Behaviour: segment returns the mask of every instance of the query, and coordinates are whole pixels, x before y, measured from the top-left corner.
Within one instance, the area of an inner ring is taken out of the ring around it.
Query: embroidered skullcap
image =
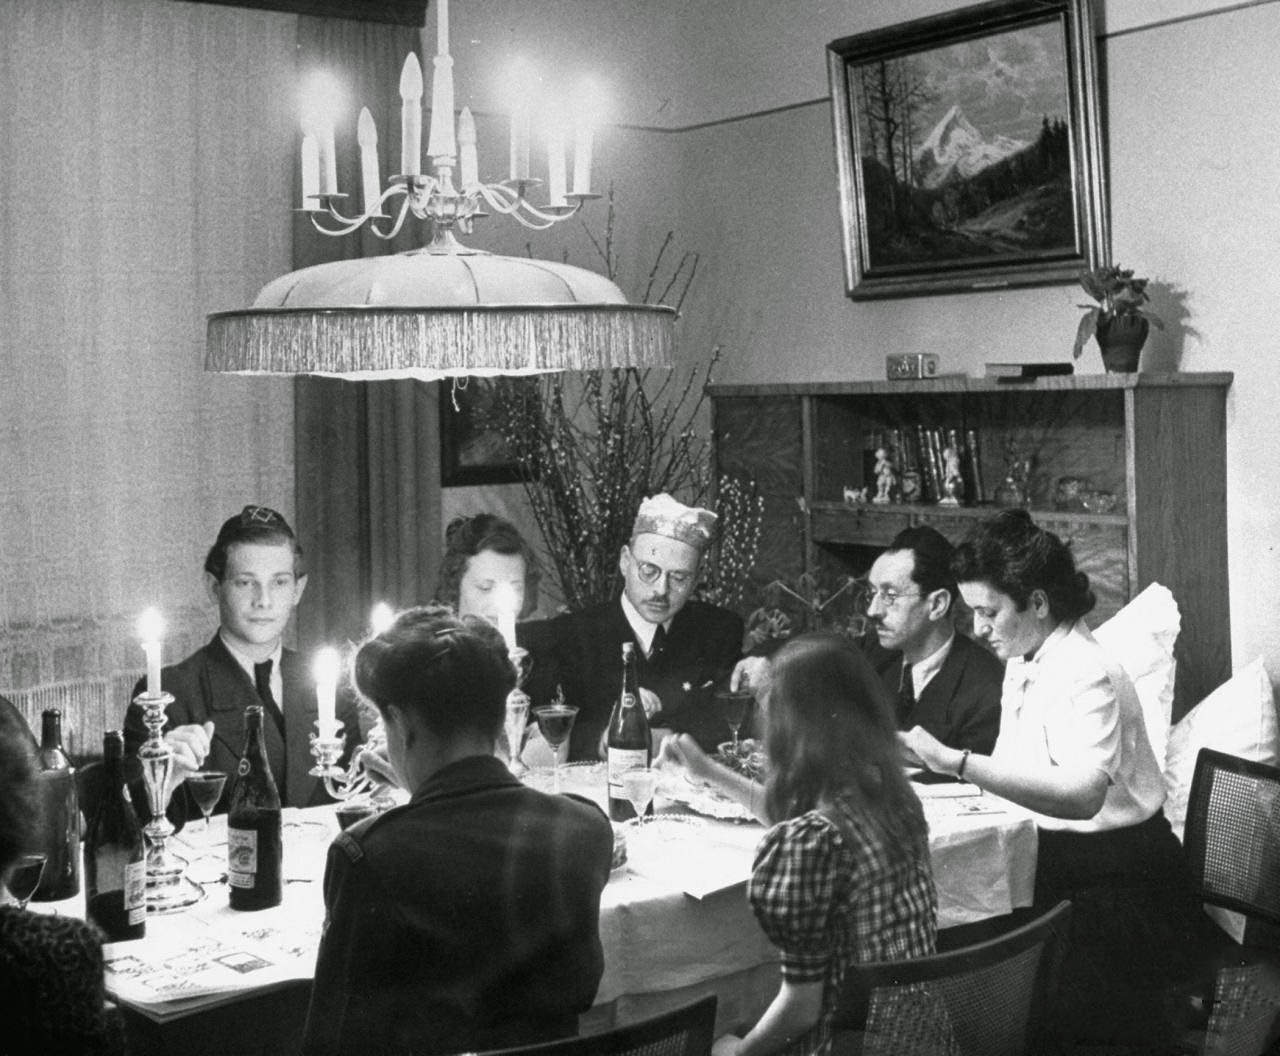
[[[717,518],[716,514],[704,508],[686,506],[665,493],[644,499],[641,503],[633,527],[632,536],[644,533],[655,534],[675,539],[692,547],[700,553],[704,550],[712,538]]]

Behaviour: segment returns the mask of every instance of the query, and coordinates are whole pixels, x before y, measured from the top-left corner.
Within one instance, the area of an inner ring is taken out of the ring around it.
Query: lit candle
[[[416,54],[410,52],[402,69],[399,89],[402,100],[402,145],[401,175],[417,175],[421,173],[421,103],[423,92],[422,71]]]
[[[533,78],[523,62],[516,64],[511,76],[509,89],[511,102],[509,176],[511,181],[526,181],[530,178],[531,98],[534,89]]]
[[[374,121],[368,107],[363,107],[360,113],[357,130],[357,137],[360,150],[364,206],[366,214],[375,215],[380,212],[381,189],[378,168],[377,143],[377,134]]]
[[[315,196],[319,194],[319,146],[314,134],[308,132],[303,136],[301,145],[302,209],[320,211],[320,206]]]
[[[469,107],[464,107],[459,116],[458,131],[460,182],[462,190],[474,187],[479,184],[476,142],[477,137],[474,119]]]
[[[518,606],[518,602],[515,588],[510,583],[498,583],[494,590],[494,599],[497,627],[505,642],[508,652],[513,652],[517,647],[515,626]]]
[[[164,627],[162,618],[156,609],[150,608],[143,612],[138,622],[138,632],[146,659],[146,685],[145,696],[156,697],[161,694],[161,639]]]
[[[315,677],[318,713],[317,725],[321,738],[333,736],[337,732],[336,711],[336,689],[339,672],[339,659],[337,650],[329,647],[319,649],[314,660],[313,673]]]
[[[302,125],[304,133],[314,136],[318,149],[318,181],[320,194],[338,194],[336,168],[335,125],[343,105],[343,93],[336,80],[325,72],[317,72],[306,78],[302,93]],[[306,165],[304,160],[304,178]]]
[[[379,635],[390,628],[395,618],[394,610],[386,602],[379,602],[373,606],[370,617],[370,629],[373,635]]]
[[[321,194],[337,194],[336,156],[334,124],[330,117],[321,120],[318,130],[320,190]]]
[[[448,0],[436,0],[438,16],[437,52],[433,60],[433,71],[432,108],[427,153],[438,166],[444,159],[455,159],[457,154],[454,125],[454,102],[453,61],[449,53],[448,42]]]

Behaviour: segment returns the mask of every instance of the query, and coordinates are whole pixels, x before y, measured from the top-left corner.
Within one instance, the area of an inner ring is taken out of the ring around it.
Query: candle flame
[[[303,130],[309,132],[318,132],[322,129],[335,126],[346,105],[345,94],[336,78],[327,72],[315,71],[304,80],[300,93],[300,103]]]
[[[375,635],[379,635],[388,630],[395,620],[395,614],[390,605],[384,602],[379,602],[373,606],[370,618],[370,630]]]
[[[313,663],[313,673],[317,681],[323,683],[333,683],[337,681],[340,667],[339,652],[333,647],[323,647],[317,651]]]
[[[494,606],[499,613],[505,614],[515,617],[518,613],[520,605],[515,586],[510,583],[498,583],[494,585],[493,596]]]
[[[157,642],[162,638],[164,630],[164,622],[158,610],[153,607],[145,610],[138,619],[137,630],[140,639],[145,643],[152,643]]]

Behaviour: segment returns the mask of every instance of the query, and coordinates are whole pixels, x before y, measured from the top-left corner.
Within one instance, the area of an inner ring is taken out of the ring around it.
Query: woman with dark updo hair
[[[537,607],[538,567],[531,547],[512,523],[491,513],[481,513],[473,516],[456,518],[448,525],[445,535],[445,551],[441,566],[436,600],[453,608],[460,615],[476,615],[496,623],[498,614],[497,603],[503,593],[514,599],[517,616],[527,616]]]
[[[598,923],[600,898],[612,864],[613,834],[608,820],[595,804],[570,795],[551,796],[522,785],[492,752],[515,676],[503,640],[489,623],[436,606],[403,611],[390,627],[361,645],[354,662],[354,685],[377,710],[385,727],[388,761],[411,796],[409,802],[358,822],[337,836],[329,850],[324,881],[325,916],[303,1046],[306,1054],[451,1053],[503,1048],[574,1034],[578,1015],[591,1007],[604,966]]]
[[[999,735],[991,756],[946,747],[918,726],[902,735],[905,746],[931,770],[959,777],[1033,811],[1039,832],[1034,908],[1045,911],[1062,898],[1073,900],[1074,910],[1054,1029],[1063,1038],[1104,1043],[1140,1042],[1162,1052],[1175,1029],[1165,997],[1193,971],[1203,933],[1178,844],[1162,811],[1165,781],[1149,740],[1134,687],[1121,665],[1098,644],[1084,619],[1096,602],[1086,575],[1077,570],[1070,547],[1021,510],[1008,510],[978,524],[954,555],[953,568],[960,592],[973,614],[974,634],[1006,662]]]

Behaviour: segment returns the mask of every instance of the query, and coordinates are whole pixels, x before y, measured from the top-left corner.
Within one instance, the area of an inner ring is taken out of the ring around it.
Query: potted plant
[[[1091,336],[1098,342],[1107,372],[1131,372],[1136,370],[1141,349],[1147,337],[1150,325],[1163,329],[1162,320],[1143,306],[1150,300],[1146,291],[1148,279],[1134,277],[1133,270],[1109,266],[1082,272],[1079,277],[1080,285],[1098,304],[1079,306],[1087,309],[1079,324],[1072,355],[1078,359]]]

